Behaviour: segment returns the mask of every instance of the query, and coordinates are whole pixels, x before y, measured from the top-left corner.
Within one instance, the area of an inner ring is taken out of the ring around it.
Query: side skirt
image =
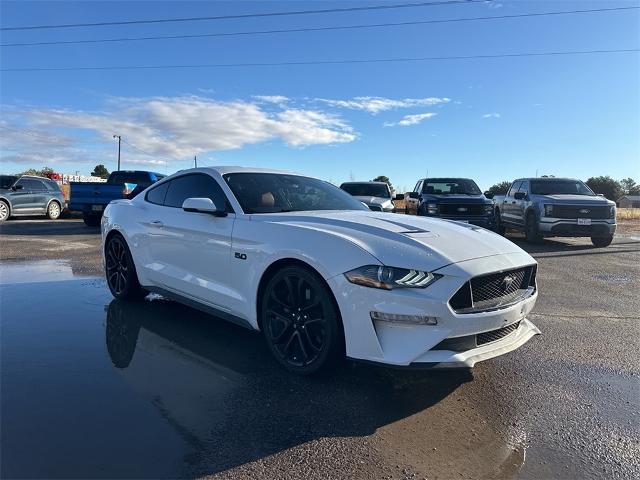
[[[241,318],[211,306],[196,301],[160,287],[154,286],[143,286],[143,288],[167,298],[224,320],[253,331],[257,331],[249,322]]]

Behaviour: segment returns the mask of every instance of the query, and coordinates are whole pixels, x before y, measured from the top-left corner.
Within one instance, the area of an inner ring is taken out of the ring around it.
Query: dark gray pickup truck
[[[544,237],[562,236],[567,237],[590,237],[595,247],[606,247],[612,242],[616,227],[616,208],[615,203],[595,193],[580,180],[564,178],[544,178],[522,178],[514,181],[506,195],[497,195],[493,197],[497,232],[504,234],[506,228],[520,230],[525,233],[527,241],[534,242],[540,241]]]

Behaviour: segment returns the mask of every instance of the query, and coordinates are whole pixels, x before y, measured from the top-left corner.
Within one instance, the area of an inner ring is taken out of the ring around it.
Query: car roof
[[[374,181],[351,181],[347,182],[343,182],[341,185],[347,185],[366,184],[374,184],[387,185],[387,183],[386,182]]]
[[[221,175],[232,173],[269,173],[293,175],[303,176],[304,175],[294,172],[274,169],[251,167],[229,166],[211,166],[209,167],[201,167],[188,169],[177,172],[182,174],[196,172],[216,172]]]
[[[513,181],[530,181],[534,180],[555,181],[580,181],[577,179],[566,177],[530,177],[526,178],[520,178]]]
[[[419,181],[424,181],[426,180],[431,181],[452,180],[464,180],[473,181],[472,179],[463,177],[426,177],[428,178],[423,178]]]

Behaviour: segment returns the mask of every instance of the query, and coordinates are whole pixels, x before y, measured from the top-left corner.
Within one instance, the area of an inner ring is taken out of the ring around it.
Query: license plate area
[[[580,225],[588,226],[592,224],[591,219],[583,218],[578,218],[577,220],[577,224]]]

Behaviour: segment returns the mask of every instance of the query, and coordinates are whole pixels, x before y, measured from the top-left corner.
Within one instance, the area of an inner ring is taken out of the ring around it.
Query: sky
[[[17,71],[11,69],[35,68],[236,64],[497,55],[518,53],[640,49],[640,9],[605,12],[319,31],[97,43],[0,47],[0,171],[10,173],[48,166],[61,173],[89,173],[97,163],[116,170],[117,142],[112,135],[122,135],[122,168],[172,172],[193,166],[194,155],[200,165],[240,165],[292,170],[338,183],[386,175],[400,191],[411,190],[418,179],[428,176],[461,176],[473,178],[484,189],[499,181],[545,174],[583,178],[600,175],[640,180],[640,53],[635,52],[395,62],[109,70]],[[0,31],[1,44],[262,31],[410,22],[636,6],[638,1],[546,1],[495,0],[434,6],[203,21]],[[112,2],[0,1],[0,27],[84,23],[326,9],[412,3],[418,0],[356,1]]]

